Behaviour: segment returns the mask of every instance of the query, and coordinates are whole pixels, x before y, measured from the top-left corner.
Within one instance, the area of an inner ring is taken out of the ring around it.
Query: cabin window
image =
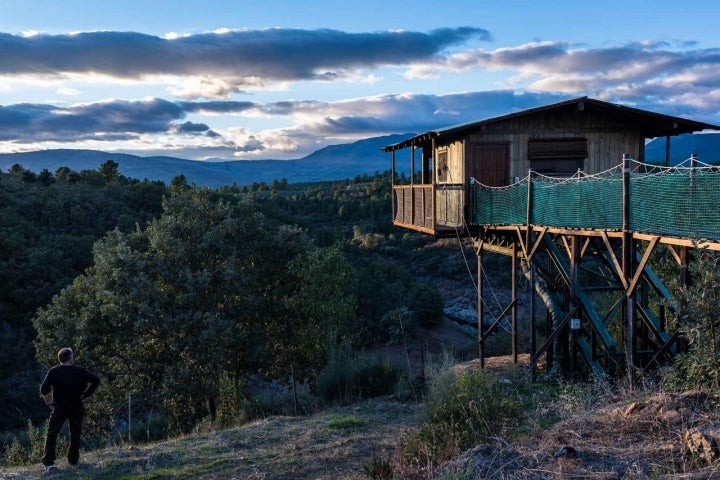
[[[572,137],[574,138],[532,139],[528,141],[528,157],[532,169],[539,173],[552,176],[570,176],[583,169],[584,160],[588,157],[587,138]]]
[[[448,176],[448,168],[447,151],[437,152],[437,181],[440,183],[447,182]]]

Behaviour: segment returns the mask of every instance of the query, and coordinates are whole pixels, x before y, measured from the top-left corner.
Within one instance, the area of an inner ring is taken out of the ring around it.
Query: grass
[[[418,408],[416,404],[390,401],[386,398],[377,398],[357,405],[333,408],[314,415],[303,417],[272,417],[240,427],[202,434],[191,435],[164,442],[135,446],[131,448],[112,448],[91,452],[81,452],[81,466],[70,469],[63,460],[58,461],[59,471],[49,477],[55,479],[115,479],[119,480],[152,479],[217,479],[234,478],[271,480],[301,478],[324,479],[364,479],[363,466],[377,451],[393,451],[404,429],[418,426]],[[38,478],[43,470],[39,464],[27,467],[2,469],[0,479],[13,479]]]
[[[650,388],[608,390],[596,381],[584,385],[528,384],[525,376],[489,361],[485,367],[508,384],[511,394],[520,400],[524,410],[518,415],[518,425],[511,430],[478,438],[477,444],[421,473],[422,477],[449,480],[502,479],[656,479],[667,480],[720,478],[720,462],[708,464],[684,451],[683,438],[686,431],[720,425],[717,396],[708,394],[673,394]],[[82,452],[81,466],[71,469],[60,459],[57,474],[43,476],[41,466],[2,468],[0,479],[52,478],[57,479],[285,479],[400,479],[399,447],[408,433],[419,431],[423,420],[423,405],[411,402],[402,403],[390,397],[379,397],[350,405],[329,408],[316,414],[300,417],[276,416],[235,428],[194,434],[163,442]],[[578,454],[571,457],[555,455],[565,445],[572,446]]]

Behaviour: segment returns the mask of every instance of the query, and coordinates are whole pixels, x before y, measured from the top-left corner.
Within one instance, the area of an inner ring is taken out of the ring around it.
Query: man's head
[[[62,364],[68,363],[72,363],[73,361],[73,352],[71,348],[69,348],[65,347],[65,348],[60,349],[57,355],[58,360]]]

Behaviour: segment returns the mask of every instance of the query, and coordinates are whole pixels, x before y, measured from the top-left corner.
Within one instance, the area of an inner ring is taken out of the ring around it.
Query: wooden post
[[[436,166],[437,161],[435,148],[436,148],[435,142],[435,138],[433,138],[431,144],[433,160],[432,188],[431,189],[431,205],[432,211],[431,216],[433,233],[435,230],[437,222],[436,217],[436,176],[434,173],[437,167]],[[446,219],[447,217],[447,210],[446,212]]]
[[[533,259],[529,255],[533,244],[532,226],[533,218],[532,214],[533,204],[532,200],[533,192],[533,185],[532,180],[533,170],[529,168],[528,175],[528,191],[527,202],[526,225],[526,238],[525,242],[527,253],[526,258],[530,272],[529,297],[530,295],[530,316],[531,342],[530,349],[531,357],[530,362],[531,374],[531,382],[535,382],[537,361],[536,354],[537,344],[536,331],[535,306],[535,268]]]
[[[666,136],[665,155],[665,165],[666,167],[670,167],[671,162],[670,153],[670,136],[668,135]]]
[[[396,200],[395,183],[396,167],[396,151],[392,149],[391,158],[391,203],[392,221],[394,222],[396,218],[397,211]]]
[[[627,286],[631,285],[634,274],[633,270],[634,254],[635,253],[632,238],[630,219],[630,170],[630,154],[623,154],[623,229],[622,252],[622,268]],[[635,369],[637,365],[636,350],[636,337],[634,317],[635,317],[635,296],[626,291],[625,313],[626,333],[626,350],[628,377],[633,385],[635,382]]]
[[[577,318],[579,318],[577,294],[578,273],[579,263],[579,243],[577,238],[574,234],[571,238],[570,251],[570,298],[571,310],[575,311]],[[577,330],[571,326],[570,333],[570,371],[573,378],[576,376],[576,362],[577,350],[576,346],[577,336]]]
[[[410,215],[411,225],[415,225],[415,190],[414,185],[415,163],[415,147],[413,144],[411,147],[411,161],[410,184],[410,192],[411,196],[410,203],[410,208],[411,210]]]

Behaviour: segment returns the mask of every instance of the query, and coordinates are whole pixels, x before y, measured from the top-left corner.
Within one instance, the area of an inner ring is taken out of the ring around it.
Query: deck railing
[[[478,225],[530,225],[558,228],[617,231],[624,230],[649,234],[717,241],[720,235],[720,167],[707,165],[700,167],[661,167],[628,160],[625,164],[596,175],[585,175],[579,172],[577,176],[566,179],[552,179],[532,174],[514,185],[500,188],[475,185],[473,191],[473,209],[471,223]]]
[[[433,185],[422,184],[424,185],[402,185],[393,187],[395,212],[394,213],[394,224],[396,225],[414,229],[421,231],[430,232],[434,229],[433,212],[433,199],[434,189]]]
[[[440,185],[423,184],[419,185],[410,185],[394,186],[394,200],[395,209],[393,218],[395,225],[428,233],[434,233],[462,227],[463,223],[463,200],[464,186],[460,184],[446,184]]]

